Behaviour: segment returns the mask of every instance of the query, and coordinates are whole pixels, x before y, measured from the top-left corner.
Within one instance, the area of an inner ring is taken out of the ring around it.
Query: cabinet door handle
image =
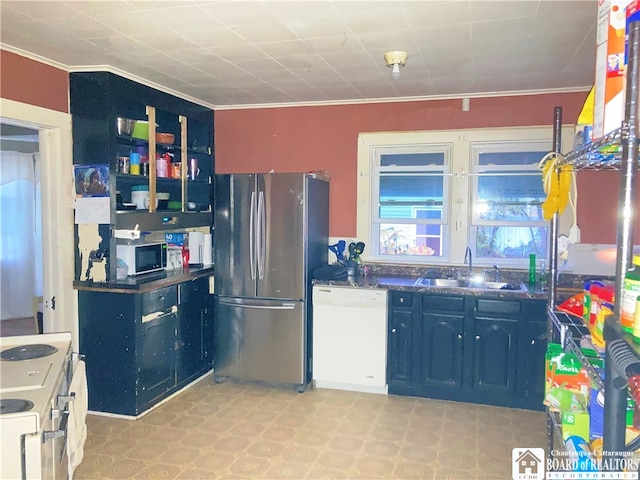
[[[399,299],[400,303],[404,303],[404,298],[401,298]]]
[[[531,345],[534,345],[535,343],[535,339],[532,339],[531,341]]]
[[[392,328],[391,331],[393,333],[397,332],[396,331],[396,328]]]
[[[463,336],[460,334],[458,334],[457,337],[458,340],[462,340]]]
[[[480,340],[480,335],[476,335],[475,338],[475,340]]]

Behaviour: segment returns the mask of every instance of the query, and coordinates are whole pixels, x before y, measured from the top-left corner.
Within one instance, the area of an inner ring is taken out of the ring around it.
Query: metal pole
[[[558,240],[558,213],[556,212],[553,216],[550,223],[550,230],[549,234],[551,239],[549,257],[549,287],[548,308],[554,308],[557,283],[557,262]],[[553,135],[553,151],[557,153],[561,153],[562,107],[558,106],[554,108]],[[554,450],[554,425],[551,413],[547,407],[547,430],[548,450],[550,456]],[[547,320],[547,339],[549,344],[554,341],[554,326],[550,316]]]
[[[621,178],[618,213],[617,246],[615,305],[615,314],[619,319],[623,285],[622,279],[632,264],[634,224],[635,212],[634,177],[637,166],[638,148],[638,99],[639,89],[638,82],[640,78],[638,56],[640,52],[640,22],[636,21],[629,24],[629,38],[627,54],[628,62],[626,69],[625,118],[621,134],[622,156],[620,168],[621,172]]]

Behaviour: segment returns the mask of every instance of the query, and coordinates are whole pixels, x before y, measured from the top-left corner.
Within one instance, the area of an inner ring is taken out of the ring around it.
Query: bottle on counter
[[[620,320],[621,328],[627,332],[635,332],[636,328],[635,324],[635,315],[637,299],[640,294],[640,255],[633,255],[633,263],[634,267],[625,274],[623,285],[623,289],[620,308]],[[640,333],[640,325],[637,327],[639,335]]]

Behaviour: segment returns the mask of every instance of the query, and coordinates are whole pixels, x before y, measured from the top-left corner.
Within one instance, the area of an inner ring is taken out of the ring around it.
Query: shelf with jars
[[[191,122],[187,117],[156,109],[152,106],[146,106],[144,119],[125,119],[128,129],[119,131],[116,139],[115,184],[118,194],[116,200],[116,227],[126,229],[143,224],[145,229],[157,229],[163,226],[200,226],[205,218],[211,218],[212,204],[211,188],[213,171],[211,148],[207,142],[209,133],[206,127],[199,126],[196,121]],[[118,117],[118,126],[125,117]]]
[[[211,109],[109,72],[93,72],[74,72],[70,74],[70,108],[72,119],[74,166],[98,165],[108,173],[109,211],[108,220],[101,218],[95,227],[100,243],[91,249],[99,252],[106,261],[106,282],[116,279],[116,230],[136,230],[156,232],[202,228],[213,228],[213,177],[215,170],[213,146],[214,124],[214,113]],[[78,247],[76,273],[76,280],[91,279]],[[79,232],[87,229],[79,225],[76,229],[76,242],[78,246],[83,243]]]

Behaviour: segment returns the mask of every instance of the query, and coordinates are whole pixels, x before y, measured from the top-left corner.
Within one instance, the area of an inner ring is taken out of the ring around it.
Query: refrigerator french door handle
[[[256,196],[255,191],[251,193],[250,223],[249,241],[250,245],[249,244],[250,253],[249,255],[250,259],[251,279],[255,280],[256,276],[256,231],[255,224],[256,220],[255,216],[256,204]]]
[[[265,230],[266,226],[265,217],[265,205],[264,192],[260,190],[258,200],[258,216],[257,220],[258,224],[257,233],[258,231],[258,276],[260,280],[264,279],[265,260],[266,250],[266,239]]]
[[[219,300],[219,304],[227,305],[235,307],[249,309],[272,310],[295,310],[295,304],[286,302],[279,305],[272,306],[260,305],[253,305],[241,304],[233,302],[223,300]]]

